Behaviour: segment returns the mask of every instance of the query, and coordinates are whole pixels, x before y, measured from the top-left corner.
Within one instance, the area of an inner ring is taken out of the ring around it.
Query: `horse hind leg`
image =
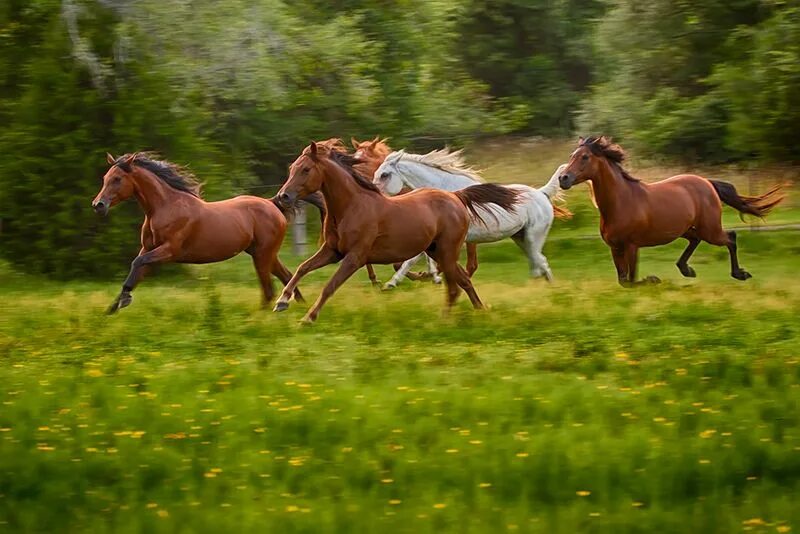
[[[273,267],[277,260],[277,250],[254,247],[254,248],[246,250],[251,256],[262,290],[262,308],[266,308],[273,299],[275,294],[272,277]]]
[[[682,236],[688,240],[688,245],[676,263],[676,265],[683,276],[686,277],[692,278],[696,277],[696,273],[694,269],[688,265],[688,261],[700,243],[700,239],[696,237],[693,233],[688,233]]]
[[[457,262],[459,247],[452,251],[450,251],[440,243],[429,248],[428,253],[437,263],[441,272],[443,273],[447,289],[447,302],[448,308],[452,307],[455,303],[459,295],[461,288],[465,291],[475,309],[482,309],[483,305],[476,292],[466,271]]]
[[[735,231],[729,231],[725,232],[720,226],[719,230],[713,237],[703,239],[711,244],[719,246],[726,246],[729,252],[731,267],[731,276],[736,279],[743,281],[753,277],[750,273],[740,267],[738,260],[737,236]]]
[[[752,277],[750,273],[740,267],[738,260],[737,236],[735,231],[728,231],[726,234],[728,238],[727,249],[728,247],[731,264],[731,276],[738,280],[744,281]]]
[[[272,267],[272,274],[276,276],[281,282],[285,287],[291,279],[292,275],[291,271],[276,257]],[[305,301],[298,287],[294,289],[293,296],[295,301],[301,303]]]
[[[530,276],[534,278],[542,276],[549,282],[553,282],[553,276],[546,257],[542,254],[542,250],[549,228],[543,232],[534,230],[522,230],[512,236],[512,239],[526,255],[528,259],[530,272]]]

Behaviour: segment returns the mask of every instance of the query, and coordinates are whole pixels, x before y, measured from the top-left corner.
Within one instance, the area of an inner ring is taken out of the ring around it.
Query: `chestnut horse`
[[[381,138],[377,135],[372,141],[361,141],[351,138],[351,142],[355,151],[353,155],[354,159],[357,163],[352,167],[366,179],[372,182],[374,174],[392,150],[387,144],[388,138]],[[421,272],[417,273],[407,272],[406,276],[413,280],[433,279],[434,283],[440,284],[442,280],[437,271],[435,264],[431,258],[427,256],[428,266],[428,272]],[[368,275],[373,285],[379,286],[380,283],[371,264],[366,264]],[[393,266],[396,272],[403,264],[398,262]],[[401,193],[409,192],[411,189],[404,189]],[[467,243],[467,247],[472,246]]]
[[[761,196],[740,196],[732,184],[687,174],[678,175],[655,183],[644,183],[628,174],[622,167],[625,155],[621,147],[605,136],[597,137],[581,138],[560,178],[560,186],[565,190],[587,180],[591,181],[600,215],[600,231],[603,239],[611,249],[620,284],[626,287],[644,283],[659,283],[658,278],[651,276],[637,282],[636,273],[639,248],[667,244],[682,236],[689,241],[688,245],[676,264],[683,277],[696,277],[695,271],[688,265],[688,260],[701,241],[728,248],[731,262],[731,277],[744,281],[752,276],[738,264],[736,237],[735,231],[724,232],[721,222],[721,201],[742,213],[763,217],[784,198],[779,184]]]
[[[353,157],[312,142],[290,167],[288,179],[275,198],[283,207],[290,207],[298,199],[318,190],[324,195],[328,211],[324,226],[324,243],[314,255],[299,266],[275,306],[275,311],[287,310],[290,297],[299,280],[308,273],[329,264],[341,261],[340,267],[326,285],[318,299],[304,317],[305,322],[315,322],[321,308],[341,284],[366,263],[382,264],[400,262],[425,250],[434,257],[445,277],[448,291],[447,304],[451,307],[459,296],[459,287],[466,292],[475,308],[481,308],[482,304],[465,271],[457,262],[460,248],[466,237],[470,215],[478,216],[477,206],[493,203],[511,211],[519,200],[516,192],[490,184],[484,184],[453,193],[428,188],[396,197],[385,197],[372,182],[365,179],[351,167],[356,163]]]
[[[244,251],[251,255],[262,287],[264,307],[270,302],[274,295],[271,274],[276,275],[285,285],[291,278],[291,273],[280,261],[277,256],[285,234],[287,223],[281,209],[272,201],[252,196],[241,196],[218,202],[207,202],[201,199],[201,187],[193,175],[183,168],[170,162],[156,160],[150,153],[134,153],[115,158],[108,153],[107,158],[111,167],[103,179],[103,186],[91,204],[97,213],[106,215],[111,207],[134,196],[146,214],[141,230],[141,250],[132,263],[130,272],[123,284],[121,292],[107,311],[112,314],[133,302],[131,293],[152,265],[174,262],[198,264],[216,262],[228,259]],[[295,300],[303,301],[300,291],[294,290]]]

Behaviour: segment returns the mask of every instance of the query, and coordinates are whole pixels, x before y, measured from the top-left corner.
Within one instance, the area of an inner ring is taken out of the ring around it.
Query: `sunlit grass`
[[[293,304],[283,315],[258,310],[258,285],[247,258],[151,278],[136,291],[133,306],[108,319],[102,313],[118,289],[113,283],[54,283],[0,270],[0,521],[7,530],[218,531],[499,531],[736,531],[746,528],[771,532],[800,525],[796,502],[800,472],[798,313],[800,306],[796,233],[743,234],[740,247],[742,262],[756,277],[744,284],[729,278],[726,251],[702,246],[693,262],[699,278],[683,280],[673,265],[682,245],[644,250],[641,272],[663,277],[663,285],[629,292],[617,287],[608,251],[599,240],[554,240],[546,247],[557,281],[552,285],[528,279],[524,259],[512,243],[481,247],[475,286],[490,309],[474,313],[465,298],[445,317],[443,290],[430,284],[405,283],[389,294],[372,289],[364,272],[357,273],[329,302],[313,328],[297,324],[308,305]],[[333,268],[326,268],[300,284],[309,300],[314,299]]]

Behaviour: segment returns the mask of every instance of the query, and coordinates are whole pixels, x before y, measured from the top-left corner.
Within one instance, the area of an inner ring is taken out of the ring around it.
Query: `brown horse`
[[[351,167],[357,162],[350,156],[312,142],[290,167],[288,179],[275,198],[286,208],[313,191],[321,190],[329,211],[324,226],[324,244],[313,256],[300,265],[275,306],[275,311],[286,310],[293,290],[301,278],[310,272],[332,263],[343,262],[324,288],[319,298],[304,317],[304,322],[314,322],[324,304],[341,284],[366,263],[397,263],[425,251],[434,257],[445,277],[448,291],[447,304],[452,307],[459,294],[459,287],[466,292],[475,308],[481,308],[482,304],[465,271],[457,262],[460,248],[466,237],[470,215],[477,216],[476,206],[491,203],[512,211],[518,200],[516,192],[490,184],[484,184],[453,193],[430,189],[424,189],[396,197],[385,197],[372,182],[366,180]]]
[[[372,141],[358,141],[354,138],[351,138],[351,142],[355,151],[353,156],[358,163],[354,165],[354,169],[366,179],[372,181],[375,172],[380,166],[392,150],[387,143],[388,138],[382,139],[376,136]]]
[[[275,274],[284,284],[289,282],[292,273],[280,262],[277,255],[284,237],[287,223],[281,209],[273,201],[251,196],[241,196],[218,202],[207,202],[201,199],[201,187],[193,175],[183,168],[169,162],[156,160],[153,155],[146,153],[134,153],[115,158],[109,154],[107,158],[111,167],[103,179],[103,186],[91,204],[97,213],[106,215],[111,207],[134,196],[146,214],[141,230],[141,250],[134,260],[121,292],[107,311],[111,314],[131,304],[133,290],[151,266],[170,262],[201,264],[226,260],[244,251],[251,255],[262,287],[264,307],[275,297],[271,274]],[[300,292],[294,291],[295,300],[303,301]]]
[[[655,183],[644,183],[628,174],[622,167],[625,155],[621,147],[603,135],[580,140],[560,178],[560,186],[565,189],[587,180],[591,181],[600,213],[600,229],[602,237],[611,249],[620,284],[626,287],[644,283],[659,283],[658,278],[651,276],[642,281],[637,281],[636,272],[639,248],[667,244],[683,236],[689,243],[676,265],[684,277],[695,277],[695,272],[688,264],[688,260],[701,241],[729,248],[732,277],[742,281],[751,278],[750,274],[739,266],[735,231],[723,231],[721,223],[721,201],[742,213],[763,217],[784,198],[779,184],[762,195],[752,197],[739,195],[732,184],[687,174],[678,175]]]
[[[371,141],[361,141],[351,138],[351,142],[355,151],[353,155],[355,162],[354,169],[369,181],[374,181],[374,174],[392,150],[387,143],[388,139],[377,136]],[[474,263],[477,267],[477,259],[476,244],[467,243],[467,271],[471,278],[473,270],[470,266]],[[405,277],[416,281],[433,279],[433,273],[421,271],[422,272],[408,272]],[[367,264],[368,275],[373,285],[380,285],[371,264]],[[396,271],[401,268],[402,263],[396,263],[392,266]],[[405,188],[398,194],[405,194],[413,189]]]

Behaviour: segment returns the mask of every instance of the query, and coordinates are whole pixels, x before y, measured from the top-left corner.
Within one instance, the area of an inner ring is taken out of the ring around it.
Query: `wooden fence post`
[[[304,201],[297,208],[294,219],[292,223],[293,249],[293,254],[297,256],[303,256],[306,254],[307,236],[307,205]]]

